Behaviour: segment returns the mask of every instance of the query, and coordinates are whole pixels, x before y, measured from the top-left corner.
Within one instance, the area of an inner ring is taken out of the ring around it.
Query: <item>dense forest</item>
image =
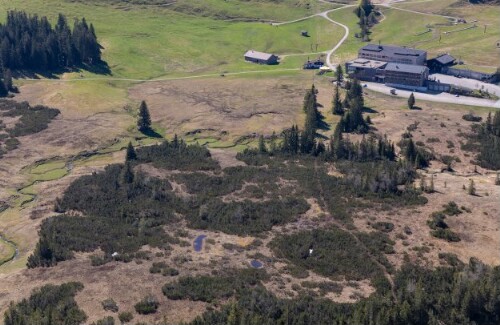
[[[91,66],[101,63],[101,47],[98,42],[94,27],[86,22],[85,18],[75,20],[72,29],[64,15],[60,13],[54,28],[46,17],[39,17],[35,15],[29,15],[22,11],[9,11],[5,24],[0,24],[0,63],[3,70],[7,69],[14,70],[51,71],[78,67],[86,65]]]
[[[500,170],[500,113],[496,111],[493,117],[490,112],[485,122],[480,124],[473,124],[472,129],[472,134],[468,135],[469,141],[462,148],[468,150],[478,151],[477,160],[479,165],[485,168],[496,170]]]
[[[11,100],[0,100],[0,158],[9,151],[16,149],[18,147],[19,143],[18,137],[37,133],[47,128],[49,123],[61,112],[57,109],[51,108],[39,105],[35,106],[31,106],[26,102],[19,103]],[[14,125],[11,124],[7,125],[1,118],[7,119],[18,118]]]

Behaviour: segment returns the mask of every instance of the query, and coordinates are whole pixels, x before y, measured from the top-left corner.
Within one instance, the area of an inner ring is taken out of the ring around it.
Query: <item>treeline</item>
[[[85,18],[75,20],[71,29],[66,17],[60,13],[54,28],[45,16],[29,15],[23,11],[8,11],[5,24],[0,24],[0,63],[3,70],[18,70],[51,71],[77,67],[83,65],[93,65],[101,62],[101,49],[93,25],[86,22]]]
[[[220,168],[218,162],[212,159],[209,150],[204,147],[196,145],[188,145],[182,140],[175,135],[172,141],[163,141],[160,145],[152,146],[147,146],[138,150],[136,158],[138,162],[147,163],[151,163],[156,167],[166,169],[176,169],[188,171],[215,170]]]
[[[489,169],[496,170],[500,170],[500,114],[497,110],[493,116],[490,112],[485,122],[481,124],[477,124],[473,125],[473,133],[469,136],[469,140],[467,144],[463,146],[463,149],[473,150],[478,151],[477,159],[479,166]]]
[[[322,299],[315,299],[309,296],[302,296],[297,299],[279,299],[261,287],[242,292],[234,303],[229,303],[220,310],[210,310],[190,323],[192,325],[235,325],[286,324],[303,325],[307,324],[364,325],[376,324],[381,325],[407,325],[472,324],[494,325],[500,322],[500,290],[498,286],[500,279],[500,267],[491,268],[472,258],[467,266],[454,268],[440,267],[435,270],[426,269],[416,265],[404,265],[395,277],[396,302],[390,298],[390,290],[379,290],[369,298],[354,304],[340,304]]]
[[[74,324],[72,325],[82,324],[86,321],[87,317],[83,311],[78,306],[74,298],[77,293],[83,289],[83,285],[78,282],[71,282],[60,285],[46,285],[32,292],[30,297],[17,303],[11,302],[7,310],[4,315],[4,325],[32,325],[36,324],[43,325],[65,325]]]

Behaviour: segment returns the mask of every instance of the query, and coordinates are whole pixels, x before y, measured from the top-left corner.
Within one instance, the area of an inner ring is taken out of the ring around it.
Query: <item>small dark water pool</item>
[[[203,246],[203,240],[208,236],[204,235],[200,235],[196,237],[193,244],[194,248],[194,249],[196,252],[200,252],[202,250]]]
[[[250,263],[253,268],[261,268],[263,267],[263,263],[257,260],[252,260]]]

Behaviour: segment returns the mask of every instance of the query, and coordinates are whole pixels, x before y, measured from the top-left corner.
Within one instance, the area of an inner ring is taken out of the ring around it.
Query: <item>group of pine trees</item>
[[[93,25],[86,22],[85,17],[81,20],[75,19],[72,30],[64,14],[59,14],[54,29],[46,17],[39,17],[35,15],[29,15],[23,11],[9,11],[5,24],[0,24],[0,65],[3,71],[28,69],[38,71],[49,71],[77,67],[77,66],[98,64],[101,60],[101,47],[98,42]]]
[[[401,146],[402,150],[401,151],[402,155],[406,161],[412,164],[417,168],[424,168],[429,166],[429,161],[433,158],[432,154],[419,147],[415,145],[414,141],[412,139],[411,134],[405,134],[406,138],[401,141]]]
[[[370,0],[361,0],[359,6],[355,8],[355,13],[359,19],[358,23],[361,29],[360,33],[355,35],[365,41],[369,41],[369,35],[371,27],[378,22],[377,20],[375,8]]]
[[[497,111],[493,116],[490,112],[485,122],[478,127],[474,139],[479,143],[479,153],[477,160],[482,167],[495,170],[500,170],[500,112]]]
[[[339,123],[342,132],[348,132],[367,133],[369,129],[368,125],[370,121],[369,119],[365,120],[362,115],[364,106],[364,100],[362,87],[360,83],[356,78],[351,81],[346,81],[345,85],[346,93],[345,97],[343,101],[340,100],[339,83],[337,83],[332,104],[332,113],[336,115],[341,115],[342,117]]]

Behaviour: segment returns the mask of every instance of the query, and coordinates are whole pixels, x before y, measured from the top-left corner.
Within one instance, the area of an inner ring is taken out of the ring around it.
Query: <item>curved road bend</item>
[[[330,50],[325,53],[327,53],[326,64],[330,69],[334,70],[336,66],[331,62],[331,58],[335,51],[342,45],[349,35],[349,28],[345,25],[334,20],[328,17],[328,13],[350,7],[354,7],[357,5],[346,5],[341,7],[324,11],[320,13],[305,17],[290,21],[278,23],[273,23],[272,26],[277,26],[294,23],[302,21],[316,17],[321,17],[343,28],[345,32],[341,40]],[[332,2],[324,1],[318,0],[326,3],[334,3]]]

